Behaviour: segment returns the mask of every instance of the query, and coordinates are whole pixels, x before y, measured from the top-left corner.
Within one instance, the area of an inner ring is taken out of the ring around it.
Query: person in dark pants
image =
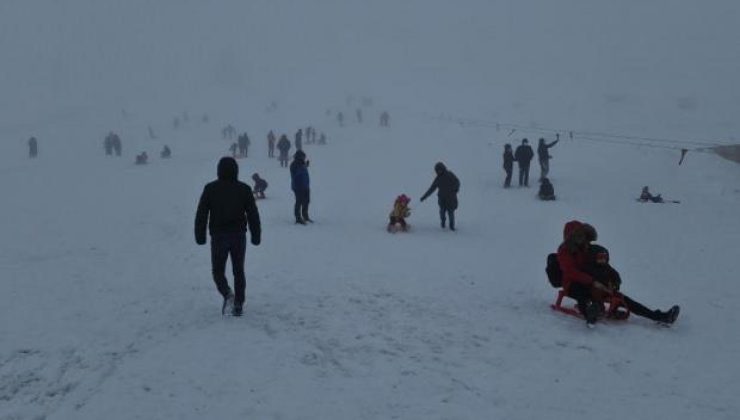
[[[530,163],[534,155],[534,153],[526,138],[522,140],[522,144],[519,146],[517,148],[514,155],[515,159],[518,163],[519,169],[519,187],[524,186],[528,187]]]
[[[277,144],[277,147],[279,151],[279,160],[281,167],[288,167],[288,156],[291,145],[290,141],[284,133],[280,138]]]
[[[444,230],[446,223],[446,219],[448,216],[450,230],[455,231],[455,217],[454,213],[458,206],[457,194],[459,191],[460,183],[457,177],[450,171],[446,167],[442,162],[437,162],[434,168],[436,176],[431,186],[420,199],[421,203],[432,194],[435,190],[438,190],[438,201],[441,226]]]
[[[602,302],[607,297],[618,292],[622,282],[618,272],[608,265],[609,257],[605,248],[591,243],[597,239],[596,230],[590,225],[575,220],[566,223],[564,230],[564,240],[557,252],[557,260],[562,272],[563,288],[568,291],[568,296],[576,299],[578,308],[586,320],[587,324],[591,325],[595,323],[603,310]],[[651,310],[627,296],[621,295],[628,309],[637,315],[666,324],[671,324],[675,322],[681,309],[676,304],[667,311]]]
[[[238,180],[238,164],[234,158],[224,157],[218,163],[218,179],[206,185],[199,200],[195,221],[195,239],[197,244],[202,245],[206,244],[206,225],[211,235],[211,259],[213,279],[219,292],[223,298],[222,314],[230,309],[233,316],[241,316],[245,299],[246,283],[244,269],[246,246],[246,233],[248,228],[251,234],[251,243],[257,247],[261,241],[261,226],[259,213],[251,188]],[[234,281],[234,292],[230,289],[225,274],[226,260],[231,258]]]
[[[504,188],[508,188],[510,187],[513,169],[514,156],[512,150],[511,145],[507,143],[505,146],[503,157],[503,167],[506,173],[505,183],[504,184]]]
[[[36,138],[35,137],[31,137],[28,141],[29,151],[29,157],[32,158],[36,158],[38,155],[38,143]]]
[[[268,141],[268,155],[269,159],[274,157],[274,152],[276,140],[275,135],[272,130],[268,133],[267,137]]]
[[[244,133],[238,136],[238,145],[239,153],[240,157],[248,157],[248,149],[251,143],[251,142],[247,134],[248,133]]]
[[[308,170],[309,163],[306,159],[306,155],[302,150],[298,150],[294,155],[294,159],[290,166],[291,180],[291,187],[295,196],[294,213],[295,219],[295,223],[304,225],[308,222],[313,223],[308,214],[308,209],[310,201],[310,180]]]
[[[547,144],[544,139],[540,137],[537,150],[538,159],[540,164],[541,171],[540,180],[541,180],[547,177],[549,172],[549,160],[553,157],[549,155],[549,149],[558,143],[560,139],[558,139],[551,143]]]

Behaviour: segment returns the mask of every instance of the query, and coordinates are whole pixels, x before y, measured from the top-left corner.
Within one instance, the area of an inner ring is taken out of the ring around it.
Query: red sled
[[[629,309],[625,303],[623,295],[615,291],[602,302],[602,317],[607,319],[623,321],[629,317],[630,313]],[[584,317],[578,310],[575,304],[571,307],[563,306],[562,302],[565,297],[569,297],[565,289],[559,289],[555,303],[551,304],[552,309],[560,312],[580,318]]]

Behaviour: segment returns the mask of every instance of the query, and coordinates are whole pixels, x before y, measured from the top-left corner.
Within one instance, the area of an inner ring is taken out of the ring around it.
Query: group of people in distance
[[[504,188],[510,188],[514,162],[517,162],[519,171],[519,187],[529,187],[529,180],[530,164],[534,156],[534,152],[532,148],[528,143],[528,139],[525,138],[514,152],[510,143],[505,144],[503,156],[503,165],[506,175],[504,183]],[[547,144],[544,139],[540,137],[537,149],[537,155],[540,166],[540,181],[541,185],[538,197],[543,200],[555,200],[554,188],[547,176],[549,172],[549,162],[552,157],[549,153],[549,149],[558,143],[559,139]]]

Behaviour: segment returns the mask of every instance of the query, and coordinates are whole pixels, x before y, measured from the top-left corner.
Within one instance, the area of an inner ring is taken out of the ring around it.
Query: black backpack
[[[546,265],[546,272],[550,283],[554,288],[558,288],[562,287],[562,273],[558,263],[557,254],[552,253],[547,256]]]

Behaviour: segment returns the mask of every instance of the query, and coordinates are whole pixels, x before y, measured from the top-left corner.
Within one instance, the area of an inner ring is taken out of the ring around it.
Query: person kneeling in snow
[[[142,153],[136,156],[135,160],[135,164],[140,165],[142,165],[147,164],[148,160],[148,156],[146,152],[142,152]]]
[[[590,243],[597,239],[597,234],[593,226],[575,220],[565,224],[564,232],[564,240],[557,252],[557,259],[562,275],[563,288],[568,291],[568,296],[576,300],[579,311],[584,317],[589,325],[594,324],[603,311],[603,302],[609,297],[616,293],[620,293],[621,279],[617,271],[610,266],[608,252],[605,248]],[[667,311],[651,310],[628,296],[621,294],[625,304],[632,313],[661,323],[670,324],[674,323],[680,311],[679,306],[675,305]]]
[[[394,203],[394,207],[389,216],[390,221],[387,227],[388,232],[396,233],[397,229],[395,225],[399,224],[402,231],[407,232],[409,227],[404,218],[410,217],[410,209],[408,205],[411,199],[404,194],[397,197]]]
[[[556,199],[554,192],[554,188],[549,179],[545,177],[546,178],[542,178],[540,187],[538,195],[539,199],[546,201],[550,201]]]
[[[253,189],[255,197],[261,199],[265,199],[265,191],[269,184],[265,180],[260,177],[258,173],[253,173],[252,178],[255,184]]]

